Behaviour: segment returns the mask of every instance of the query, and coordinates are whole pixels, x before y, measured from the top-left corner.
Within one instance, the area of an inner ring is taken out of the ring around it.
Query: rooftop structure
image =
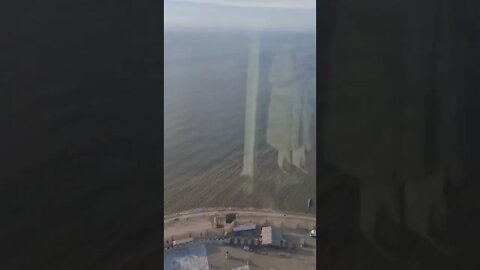
[[[273,226],[269,226],[267,227],[263,227],[262,230],[261,235],[262,241],[262,245],[278,246],[278,247],[282,246],[285,241],[282,236],[280,232],[272,227]]]
[[[241,225],[237,227],[235,227],[233,228],[233,232],[237,232],[248,231],[255,230],[257,227],[258,226],[254,223],[251,223],[247,224]]]

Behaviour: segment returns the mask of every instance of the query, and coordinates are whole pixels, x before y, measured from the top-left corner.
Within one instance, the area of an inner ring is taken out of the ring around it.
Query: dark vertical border
[[[329,59],[332,43],[332,37],[335,29],[338,0],[322,0],[317,2],[316,15],[317,61],[317,81],[316,85],[317,89],[316,100],[316,147],[317,177],[316,194],[317,202],[322,196],[319,183],[324,166],[324,162],[322,146],[323,142],[322,133],[322,122],[324,114],[323,109],[325,107],[323,98],[325,91],[328,91],[328,79],[330,75],[330,66]],[[322,231],[317,231],[317,248],[316,253],[317,269],[321,265],[322,254],[320,254],[320,248],[322,245]],[[317,225],[317,229],[322,227],[322,220],[319,220],[320,215],[319,211],[319,207],[316,207]]]
[[[19,1],[0,2],[0,128],[0,191],[1,203],[0,269],[161,269],[163,226],[163,88],[163,1],[63,1],[59,0],[33,1]],[[159,265],[148,265],[152,261]]]

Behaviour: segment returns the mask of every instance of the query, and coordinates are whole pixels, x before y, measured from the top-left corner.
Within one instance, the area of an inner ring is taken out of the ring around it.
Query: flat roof
[[[244,224],[233,228],[234,233],[235,232],[251,230],[255,230],[257,227],[258,226],[254,223],[250,223],[248,224]]]
[[[281,242],[283,239],[283,238],[280,232],[275,229],[271,226],[267,226],[269,227],[262,227],[261,238],[262,236],[262,245],[268,245],[281,246]]]

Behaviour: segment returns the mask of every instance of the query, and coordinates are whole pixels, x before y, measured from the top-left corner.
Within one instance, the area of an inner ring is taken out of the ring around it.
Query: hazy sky
[[[205,29],[236,30],[241,29],[246,30],[258,28],[268,30],[307,31],[315,31],[316,24],[315,15],[316,1],[312,0],[165,0],[164,16],[165,30],[198,29]]]

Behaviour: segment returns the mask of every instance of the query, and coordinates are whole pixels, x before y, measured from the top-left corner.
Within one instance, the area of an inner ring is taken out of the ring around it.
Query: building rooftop
[[[257,227],[258,226],[254,223],[250,223],[248,224],[244,224],[233,228],[233,231],[236,232],[252,230],[255,230]]]
[[[173,249],[169,250],[164,253],[164,269],[169,270],[194,269],[203,270],[209,270],[208,261],[205,245],[201,244],[199,245],[193,245],[182,248]]]
[[[281,246],[282,244],[283,238],[280,232],[272,227],[273,226],[269,226],[267,227],[263,227],[262,230],[261,235],[262,241],[262,245],[266,245]]]

